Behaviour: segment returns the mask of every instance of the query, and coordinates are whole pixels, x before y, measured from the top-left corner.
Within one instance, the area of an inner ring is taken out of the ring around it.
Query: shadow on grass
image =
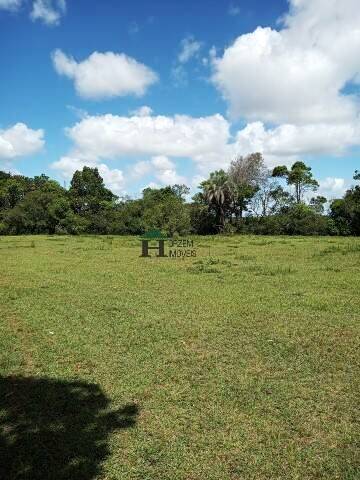
[[[0,377],[0,479],[7,480],[20,479],[41,480],[90,480],[101,474],[103,462],[109,454],[108,443],[109,436],[114,430],[130,428],[135,425],[138,409],[134,403],[115,411],[109,411],[110,401],[97,385],[83,382],[70,382],[46,378],[22,377]]]

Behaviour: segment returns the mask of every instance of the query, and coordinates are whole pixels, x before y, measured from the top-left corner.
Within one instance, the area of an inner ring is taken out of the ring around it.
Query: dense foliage
[[[106,234],[141,234],[150,229],[159,229],[170,235],[193,233],[197,234],[228,233],[280,234],[297,235],[360,235],[360,185],[354,186],[340,199],[333,200],[326,212],[327,198],[318,195],[306,200],[305,193],[318,190],[318,182],[314,179],[310,168],[302,162],[295,162],[289,170],[286,166],[279,166],[270,171],[266,169],[261,154],[257,153],[243,157],[239,157],[232,162],[228,170],[219,170],[211,173],[209,178],[201,183],[199,192],[188,202],[189,189],[184,185],[175,185],[157,189],[147,187],[139,199],[119,198],[106,188],[97,169],[87,167],[75,172],[68,190],[55,181],[44,175],[32,178],[0,172],[0,234],[79,234],[83,233]],[[360,173],[355,172],[354,180],[360,180]]]

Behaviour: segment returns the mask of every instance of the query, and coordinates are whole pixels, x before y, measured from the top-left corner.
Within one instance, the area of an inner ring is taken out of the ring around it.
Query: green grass
[[[57,479],[158,480],[328,479],[354,480],[359,478],[359,399],[360,239],[320,237],[194,237],[198,252],[197,259],[140,258],[140,241],[134,237],[64,237],[39,236],[33,237],[0,237],[0,479]]]

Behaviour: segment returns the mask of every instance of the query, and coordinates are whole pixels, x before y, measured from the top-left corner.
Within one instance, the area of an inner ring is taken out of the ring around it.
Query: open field
[[[139,240],[133,237],[0,237],[0,479],[91,479],[148,480],[329,479],[354,480],[359,478],[359,402],[360,239],[322,237],[194,237],[197,259],[141,258]]]

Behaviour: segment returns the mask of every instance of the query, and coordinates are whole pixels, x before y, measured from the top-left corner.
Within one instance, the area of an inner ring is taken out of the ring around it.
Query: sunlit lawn
[[[140,241],[134,237],[26,237],[0,237],[0,478],[79,479],[219,480],[252,479],[359,479],[359,398],[360,238],[262,237],[241,236],[194,238],[198,258],[176,259],[140,258]]]

